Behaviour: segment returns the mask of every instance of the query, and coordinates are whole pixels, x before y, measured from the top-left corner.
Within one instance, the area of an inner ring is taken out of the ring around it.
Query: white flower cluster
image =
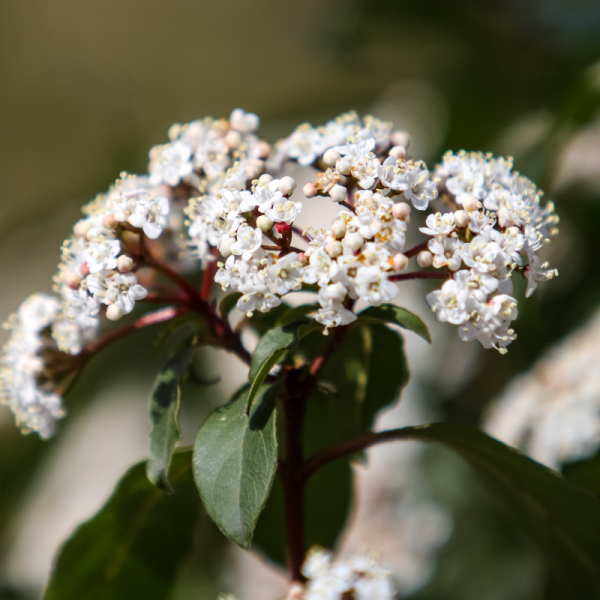
[[[591,457],[600,449],[600,311],[579,331],[572,334],[542,357],[532,370],[516,379],[492,406],[486,419],[485,428],[490,434],[513,446],[521,449],[535,459],[555,469],[568,462]]]
[[[330,553],[318,547],[313,547],[309,551],[301,571],[308,581],[305,586],[305,590],[302,596],[303,600],[339,600],[352,597],[356,600],[391,600],[396,597],[391,578],[391,573],[369,557],[357,557],[345,562],[333,562]]]
[[[512,162],[503,158],[494,158],[488,154],[462,152],[455,154],[448,152],[435,172],[457,208],[454,212],[430,214],[422,231],[431,237],[427,251],[421,253],[418,260],[421,265],[447,269],[453,276],[440,289],[428,295],[427,300],[440,322],[448,322],[459,326],[459,335],[463,341],[477,340],[486,348],[494,347],[503,353],[516,336],[510,324],[517,316],[517,302],[512,296],[512,272],[521,272],[528,280],[526,296],[530,296],[537,287],[539,281],[549,279],[558,274],[555,269],[549,269],[547,263],[542,264],[537,253],[557,231],[555,227],[558,220],[551,202],[541,207],[541,193],[530,180],[512,171]],[[528,264],[523,264],[523,256],[528,257]]]
[[[154,147],[150,153],[149,180],[152,185],[165,184],[173,188],[180,185],[187,186],[193,195],[204,194],[202,203],[194,202],[186,211],[190,216],[189,228],[190,246],[203,264],[214,260],[210,248],[218,245],[219,234],[212,227],[219,202],[216,196],[220,188],[232,186],[236,189],[245,188],[246,181],[259,176],[264,168],[264,161],[270,152],[270,146],[252,133],[259,126],[259,117],[236,108],[231,114],[229,121],[208,118],[183,125],[174,125],[169,132],[171,143]],[[236,164],[235,181],[226,180],[226,172]]]
[[[14,412],[16,422],[23,432],[37,431],[42,438],[49,438],[54,431],[55,421],[65,415],[60,395],[51,390],[46,392],[42,384],[45,366],[41,353],[45,348],[54,346],[47,330],[54,322],[60,310],[60,303],[56,298],[36,293],[23,302],[16,313],[10,317],[4,328],[11,329],[11,336],[4,348],[4,354],[0,360],[0,403],[8,406]]]
[[[55,290],[63,299],[63,313],[71,327],[53,328],[53,334],[61,351],[71,354],[80,353],[84,342],[92,337],[100,322],[100,307],[106,305],[106,317],[111,320],[117,320],[132,311],[136,302],[146,297],[148,291],[139,284],[133,270],[139,249],[128,248],[128,243],[134,241],[126,236],[131,231],[144,234],[150,240],[157,239],[169,224],[169,200],[164,196],[158,195],[157,190],[149,185],[147,178],[128,175],[123,173],[106,194],[102,194],[82,209],[86,217],[74,225],[73,234],[63,245],[61,263],[55,279]],[[129,250],[135,250],[133,257],[128,255]]]
[[[388,277],[406,268],[409,259],[401,253],[405,244],[405,234],[410,217],[410,207],[404,200],[410,200],[417,209],[424,210],[437,196],[437,188],[423,162],[406,160],[406,147],[399,145],[389,148],[394,140],[408,144],[408,136],[402,132],[391,133],[391,124],[368,117],[363,124],[352,112],[319,129],[303,126],[278,145],[278,155],[308,164],[318,159],[328,168],[303,189],[304,197],[325,196],[345,207],[334,219],[330,229],[309,229],[302,233],[293,224],[302,211],[303,202],[293,195],[297,184],[289,175],[278,178],[266,173],[250,181],[247,169],[237,162],[226,174],[221,188],[204,197],[190,201],[190,238],[207,240],[225,259],[214,279],[225,289],[230,288],[242,294],[237,306],[242,312],[267,311],[281,303],[280,296],[302,289],[302,284],[318,284],[320,308],[315,319],[327,328],[348,324],[357,318],[349,307],[359,298],[375,306],[394,299],[398,290]],[[309,242],[308,248],[301,250],[291,245],[293,234]],[[314,144],[309,148],[299,142],[300,133]],[[299,153],[301,145],[307,154]]]

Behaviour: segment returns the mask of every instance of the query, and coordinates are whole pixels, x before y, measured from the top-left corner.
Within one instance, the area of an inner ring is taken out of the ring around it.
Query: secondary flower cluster
[[[308,579],[302,599],[307,600],[339,600],[350,597],[359,600],[390,600],[396,597],[391,578],[391,573],[369,557],[357,557],[345,562],[332,562],[332,558],[330,553],[318,547],[312,547],[309,551],[302,569],[303,575]]]
[[[600,311],[581,328],[550,350],[529,372],[517,378],[491,408],[485,422],[485,428],[489,433],[507,443],[522,450],[538,461],[558,470],[563,465],[570,462],[593,457],[600,447]]]
[[[47,328],[55,321],[60,309],[60,303],[54,298],[41,294],[34,294],[23,302],[16,314],[12,315],[5,327],[11,330],[11,337],[4,349],[4,354],[0,362],[0,400],[13,411],[17,425],[21,427],[24,433],[37,430],[42,438],[48,438],[53,434],[55,420],[63,416],[62,400],[58,394],[45,390],[42,384],[45,366],[42,354],[47,347],[53,345]]]
[[[512,161],[481,154],[461,152],[457,154],[448,152],[436,170],[442,191],[454,208],[454,212],[438,213],[428,216],[425,227],[420,230],[431,237],[427,251],[420,253],[420,265],[449,270],[453,277],[438,290],[429,294],[427,300],[439,321],[452,323],[459,326],[459,335],[463,341],[477,340],[486,348],[496,347],[501,353],[517,337],[510,324],[517,316],[517,300],[511,296],[513,287],[511,277],[513,271],[521,272],[528,280],[526,296],[530,296],[536,289],[539,281],[550,279],[559,273],[540,260],[537,253],[558,230],[554,227],[558,221],[551,201],[543,208],[540,201],[542,194],[530,180],[512,171]],[[528,264],[524,266],[523,256],[527,256]]]
[[[542,209],[539,192],[529,180],[512,171],[511,161],[480,154],[448,153],[432,177],[424,162],[406,157],[410,137],[403,131],[394,131],[391,123],[349,112],[319,128],[304,124],[273,148],[254,134],[260,120],[256,115],[235,109],[228,120],[206,119],[170,128],[170,142],[150,150],[149,176],[122,175],[113,186],[83,208],[84,215],[62,247],[62,258],[55,281],[57,307],[43,330],[44,348],[73,357],[91,347],[104,320],[118,320],[154,291],[154,301],[162,297],[154,273],[166,275],[189,297],[199,295],[181,273],[197,264],[205,270],[205,283],[213,281],[240,294],[236,307],[248,315],[276,307],[287,293],[303,290],[317,291],[320,308],[314,318],[327,330],[354,322],[356,301],[376,306],[393,300],[399,291],[394,282],[405,279],[449,279],[440,290],[426,296],[439,320],[457,324],[463,341],[477,339],[485,346],[503,350],[516,337],[509,323],[518,315],[510,278],[516,270],[529,279],[527,296],[537,287],[537,282],[557,274],[538,258],[537,251],[548,242],[557,220],[550,203]],[[12,407],[24,429],[42,431],[36,416],[26,393],[17,385],[4,383],[1,401]],[[36,353],[19,342],[21,328],[35,330],[23,315],[9,343],[1,374],[3,382],[17,381],[20,347],[26,363]],[[337,203],[340,209],[331,223],[301,229],[295,224],[309,198]],[[432,240],[405,251],[411,207],[424,212],[433,202],[437,212],[427,217],[427,227],[420,229]],[[300,190],[286,170],[292,161],[312,170],[313,180]],[[52,367],[42,361],[42,366],[30,370],[30,384],[44,370],[46,393],[57,394],[58,385],[52,390]],[[439,271],[403,273],[414,255],[422,268],[432,266]],[[205,284],[203,307],[214,299]],[[203,315],[215,313],[211,306]]]

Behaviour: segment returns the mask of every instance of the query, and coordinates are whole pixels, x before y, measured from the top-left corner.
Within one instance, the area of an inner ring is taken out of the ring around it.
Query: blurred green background
[[[169,125],[206,116],[225,117],[237,106],[261,115],[261,135],[271,142],[287,134],[301,121],[319,124],[350,108],[388,118],[414,135],[414,154],[433,165],[446,149],[482,150],[514,155],[517,169],[533,179],[555,201],[562,230],[547,256],[561,276],[520,306],[519,339],[505,356],[470,348],[467,369],[442,359],[438,377],[430,376],[425,399],[443,419],[478,424],[489,401],[500,393],[512,376],[524,371],[554,342],[582,324],[597,307],[600,290],[598,228],[600,208],[600,2],[595,0],[444,0],[430,1],[244,0],[212,2],[185,0],[52,0],[6,0],[0,3],[0,164],[2,199],[0,203],[0,308],[6,317],[29,292],[49,291],[61,244],[78,215],[80,206],[109,185],[122,170],[145,172],[149,147],[165,140]],[[442,455],[431,453],[422,469],[435,495],[452,508],[457,519],[454,534],[441,556],[432,581],[413,598],[510,600],[553,598],[542,562],[514,528],[510,529],[465,468]],[[6,409],[0,410],[0,598],[34,598],[41,582],[25,570],[15,579],[14,548],[19,511],[48,471],[48,455],[62,456],[69,451],[17,433]],[[67,400],[70,412],[65,437],[90,398],[110,397],[116,404],[136,395],[123,382],[138,378],[142,405],[159,358],[140,341],[119,351],[130,358],[124,368],[116,356],[101,358]],[[189,582],[192,597],[210,598],[214,587],[196,588]],[[123,467],[144,456],[123,452]],[[135,435],[144,437],[145,421]]]

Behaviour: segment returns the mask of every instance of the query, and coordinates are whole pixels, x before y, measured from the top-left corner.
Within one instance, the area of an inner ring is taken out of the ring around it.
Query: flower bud
[[[266,174],[261,175],[258,180],[259,184],[269,184],[273,179],[273,178],[270,174],[264,173]]]
[[[264,232],[266,233],[270,231],[273,227],[273,222],[270,218],[265,215],[262,215],[257,218],[256,223],[259,228]]]
[[[327,253],[331,258],[335,259],[343,253],[343,247],[340,241],[331,241],[326,245],[325,249]]]
[[[235,239],[229,236],[226,236],[221,239],[219,246],[219,251],[223,257],[227,258],[232,254],[231,247],[235,240]]]
[[[404,254],[397,254],[393,259],[393,267],[395,271],[402,271],[408,266],[409,260]]]
[[[392,211],[394,218],[402,220],[409,220],[411,211],[411,207],[407,203],[403,202],[399,202],[393,206]]]
[[[114,304],[112,304],[107,307],[106,314],[106,316],[109,320],[114,321],[116,321],[120,319],[123,315],[122,311]]]
[[[457,227],[461,229],[466,228],[470,222],[470,218],[469,213],[465,210],[459,210],[454,213],[454,221]]]
[[[425,250],[420,252],[417,256],[417,262],[419,266],[424,267],[428,267],[432,265],[433,260],[433,256],[431,252]]]
[[[359,233],[355,232],[354,233],[350,233],[346,235],[344,239],[345,243],[351,250],[355,251],[359,249],[364,243],[364,239]]]
[[[117,228],[118,224],[117,220],[116,220],[112,214],[109,214],[104,216],[102,221],[103,225],[106,229],[113,230]]]
[[[259,151],[259,155],[261,159],[265,159],[269,155],[270,149],[270,148],[269,144],[263,141],[261,141],[258,146]]]
[[[465,210],[470,211],[475,211],[482,207],[481,202],[480,203],[474,195],[469,194],[464,194],[462,200],[462,205]]]
[[[291,230],[291,226],[286,223],[282,222],[280,222],[275,224],[275,228],[277,232],[281,235],[285,235],[289,233]]]
[[[89,266],[88,266],[87,262],[83,262],[80,266],[79,269],[79,271],[82,277],[86,277],[90,272]]]
[[[125,273],[130,272],[133,266],[133,260],[129,257],[125,255],[120,255],[117,261],[117,267],[120,272]]]
[[[242,140],[241,135],[238,131],[230,130],[225,137],[225,144],[230,148],[234,149],[240,146]]]
[[[399,145],[392,147],[389,152],[389,155],[394,157],[397,159],[403,160],[406,159],[407,152],[405,147],[400,145]]]
[[[324,153],[323,158],[324,163],[328,166],[333,167],[336,163],[341,157],[340,153],[336,149],[331,148]]]
[[[409,134],[404,131],[399,130],[392,133],[392,143],[396,146],[403,146],[404,148],[408,148],[410,144],[411,138]]]
[[[347,176],[351,174],[351,160],[347,157],[341,157],[336,163],[336,170],[341,174]]]
[[[285,196],[290,196],[295,190],[297,185],[295,180],[289,176],[285,176],[280,179],[279,186],[279,191]]]
[[[249,179],[254,180],[259,176],[263,169],[263,165],[262,161],[253,161],[246,166],[246,174]]]
[[[82,279],[78,274],[74,273],[67,273],[65,277],[65,282],[68,287],[74,289],[78,289]]]
[[[77,237],[84,238],[87,234],[91,227],[91,222],[87,219],[78,222],[74,228],[74,232]]]
[[[314,197],[317,193],[316,186],[312,183],[307,183],[303,188],[303,194],[308,198]]]
[[[337,202],[344,202],[347,196],[347,192],[346,188],[336,183],[330,190],[329,195],[332,201]]]
[[[340,219],[336,219],[332,225],[331,230],[334,238],[339,239],[343,238],[345,235],[347,230],[345,222]]]

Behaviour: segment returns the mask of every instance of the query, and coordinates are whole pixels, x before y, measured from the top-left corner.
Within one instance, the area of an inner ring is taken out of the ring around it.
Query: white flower
[[[251,313],[257,310],[264,313],[281,304],[281,301],[279,297],[267,291],[265,292],[259,292],[252,294],[245,294],[238,300],[237,305],[238,310],[247,313]]]
[[[242,224],[237,231],[236,241],[231,246],[231,251],[233,255],[240,255],[244,261],[249,261],[261,246],[263,237],[262,231],[258,228],[255,229],[246,224]]]
[[[542,263],[540,259],[537,255],[532,255],[530,258],[530,263],[524,268],[523,275],[527,278],[528,282],[526,293],[527,298],[531,296],[538,287],[538,282],[549,280],[558,275],[557,269],[551,269],[548,262]]]
[[[462,258],[467,266],[475,268],[482,273],[493,272],[497,266],[493,263],[500,251],[499,245],[494,242],[490,242],[488,237],[483,235],[478,235],[468,244],[463,244],[462,249]]]
[[[317,157],[323,153],[326,149],[323,137],[319,131],[307,123],[298,127],[287,140],[285,144],[285,149],[288,156],[293,159],[296,159],[299,164],[303,166],[307,166],[313,163]]]
[[[248,113],[239,108],[233,110],[230,116],[231,128],[243,133],[250,133],[258,128],[260,121],[259,117],[253,113]]]
[[[65,316],[75,322],[83,329],[94,328],[98,326],[99,322],[98,317],[100,305],[99,301],[89,295],[86,289],[81,288],[77,290],[68,289],[65,294]]]
[[[355,280],[355,288],[359,297],[373,305],[377,306],[390,301],[398,294],[398,288],[392,282],[388,281],[386,274],[379,267],[375,266],[369,267],[365,266],[359,268]]]
[[[455,271],[459,269],[462,263],[462,254],[461,252],[463,243],[456,237],[444,237],[440,239],[433,239],[429,241],[428,246],[429,251],[433,254],[433,266],[436,268],[448,267],[450,270]]]
[[[278,294],[283,295],[291,291],[300,289],[302,284],[302,266],[299,260],[297,253],[291,253],[279,259],[268,268],[267,272],[271,280],[275,282],[275,288]]]
[[[448,322],[454,324],[459,325],[467,319],[469,311],[468,306],[469,294],[468,289],[452,279],[445,282],[440,290],[432,292],[426,296],[426,300],[436,315],[436,319],[441,322]]]
[[[310,254],[309,264],[305,269],[303,277],[304,282],[309,283],[317,283],[321,287],[327,285],[338,272],[338,267],[336,262],[331,259],[331,258],[323,248],[318,248]]]
[[[291,225],[301,212],[302,210],[302,203],[293,201],[282,196],[281,200],[270,201],[267,203],[261,205],[259,209],[262,212],[274,222],[282,222]]]
[[[76,322],[66,319],[62,319],[53,323],[52,328],[52,336],[56,342],[59,350],[65,353],[75,355],[80,353],[83,347],[84,337],[82,334],[82,329],[78,326]]]
[[[177,186],[181,180],[190,175],[193,171],[193,150],[188,144],[181,141],[177,141],[173,143],[160,146],[155,146],[150,153],[150,163],[149,168],[150,178],[149,180],[151,185],[157,186],[163,183],[172,186]]]
[[[363,189],[368,189],[373,187],[378,178],[378,173],[380,165],[380,161],[372,152],[366,153],[368,154],[353,157],[351,164],[351,175],[357,179],[359,187]]]
[[[118,240],[103,239],[89,245],[83,254],[85,260],[91,273],[96,273],[105,269],[110,270],[116,269],[117,265],[117,258],[121,250],[121,242]]]
[[[115,274],[106,278],[105,284],[106,288],[103,301],[106,304],[114,304],[118,307],[122,314],[128,314],[133,310],[136,301],[145,298],[147,294],[147,290],[142,286],[138,284],[135,274],[130,273],[128,274]]]
[[[49,343],[43,332],[52,322],[59,309],[59,303],[57,299],[41,294],[34,294],[25,301],[5,326],[12,330],[10,338],[4,349],[4,353],[0,361],[0,403],[6,405],[14,413],[16,423],[24,433],[35,431],[44,439],[50,438],[54,431],[56,420],[65,415],[61,397],[51,389],[41,389],[37,382],[45,367],[39,352]]]
[[[57,314],[60,308],[59,304],[55,298],[44,294],[34,294],[25,300],[20,306],[17,312],[17,317],[20,326],[24,331],[39,332],[51,325]]]
[[[127,220],[132,226],[143,229],[145,235],[151,239],[157,239],[161,234],[164,228],[168,227],[169,202],[167,198],[161,197],[154,198],[150,197],[139,200],[135,205],[133,213],[128,216]]]
[[[420,228],[420,231],[428,235],[435,237],[440,237],[449,236],[455,228],[454,219],[454,214],[451,212],[443,215],[439,213],[431,214],[427,217],[426,222],[427,227]]]

